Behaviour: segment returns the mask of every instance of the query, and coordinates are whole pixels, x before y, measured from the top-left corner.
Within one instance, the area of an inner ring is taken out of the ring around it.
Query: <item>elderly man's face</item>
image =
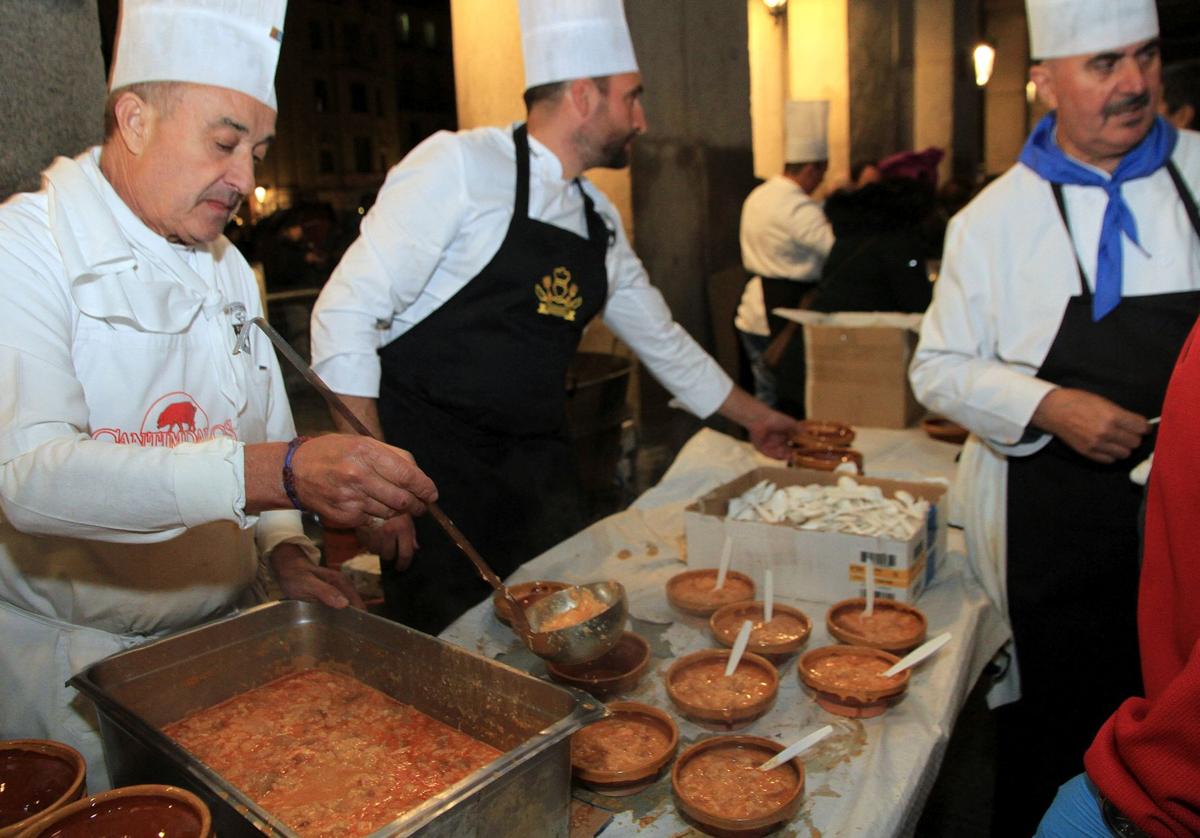
[[[185,84],[172,108],[151,111],[144,140],[130,159],[128,167],[128,199],[137,215],[152,229],[171,240],[190,245],[213,241],[218,238],[246,195],[254,189],[254,167],[265,154],[273,136],[276,116],[275,112],[249,95],[219,87]]]
[[[1161,91],[1161,66],[1158,41],[1153,39],[1103,53],[1046,60],[1031,69],[1031,76],[1045,102],[1057,111],[1057,141],[1067,154],[1111,172],[1123,156],[1146,136],[1157,114]]]

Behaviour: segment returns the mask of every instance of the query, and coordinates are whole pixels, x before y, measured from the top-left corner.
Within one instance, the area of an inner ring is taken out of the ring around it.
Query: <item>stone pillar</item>
[[[912,148],[913,80],[913,0],[849,0],[847,21],[850,37],[848,55],[850,135],[850,161],[865,160],[877,161],[890,154]]]
[[[988,0],[985,9],[987,38],[997,50],[995,68],[991,79],[986,87],[984,128],[985,146],[984,161],[987,174],[999,174],[1015,163],[1030,129],[1025,89],[1029,59],[1028,39],[1023,0]]]
[[[914,36],[916,47],[914,51],[913,112],[913,145],[916,150],[934,146],[943,149],[946,153],[939,170],[940,180],[945,180],[953,169],[954,79],[954,0],[916,0],[914,21]]]
[[[848,178],[850,167],[850,88],[848,62],[849,48],[848,13],[847,0],[790,0],[787,9],[788,33],[789,99],[830,99],[829,132],[829,169],[825,184],[835,184]]]
[[[782,15],[772,15],[761,0],[747,0],[747,15],[749,30],[750,107],[753,139],[754,175],[762,180],[782,172],[784,164],[784,103],[788,98],[789,69],[788,58],[787,18]]]
[[[58,155],[72,156],[102,139],[106,82],[96,0],[46,0],[32,3],[14,2],[0,3],[0,72],[4,79],[0,101],[0,110],[4,115],[4,129],[0,141],[0,200],[15,192],[39,188],[39,173]]]

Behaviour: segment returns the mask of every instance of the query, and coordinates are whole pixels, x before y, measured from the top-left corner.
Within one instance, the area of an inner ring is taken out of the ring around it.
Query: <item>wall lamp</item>
[[[975,46],[972,53],[974,72],[977,86],[982,88],[986,85],[992,76],[995,64],[996,49],[984,40]]]
[[[786,13],[787,0],[762,0],[771,16],[778,18],[782,16]]]

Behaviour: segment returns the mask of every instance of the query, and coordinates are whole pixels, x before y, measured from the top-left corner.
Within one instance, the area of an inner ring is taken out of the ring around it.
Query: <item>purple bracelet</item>
[[[285,493],[294,507],[301,512],[305,511],[299,500],[295,487],[295,477],[292,467],[292,463],[295,451],[310,438],[306,436],[297,436],[288,445],[282,469],[282,480]]]

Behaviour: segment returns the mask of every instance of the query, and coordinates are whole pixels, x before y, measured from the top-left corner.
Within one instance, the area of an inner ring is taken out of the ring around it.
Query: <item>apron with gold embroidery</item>
[[[514,214],[505,238],[489,264],[441,307],[383,349],[379,413],[387,441],[408,450],[439,487],[439,503],[502,578],[581,527],[577,469],[566,429],[566,375],[584,327],[602,308],[607,295],[606,254],[610,232],[583,189],[588,238],[528,217],[529,151],[526,127],[514,129],[517,169]],[[466,559],[431,520],[417,520],[418,551],[412,565],[405,571],[385,570],[384,585],[389,617],[434,634],[490,593]]]

